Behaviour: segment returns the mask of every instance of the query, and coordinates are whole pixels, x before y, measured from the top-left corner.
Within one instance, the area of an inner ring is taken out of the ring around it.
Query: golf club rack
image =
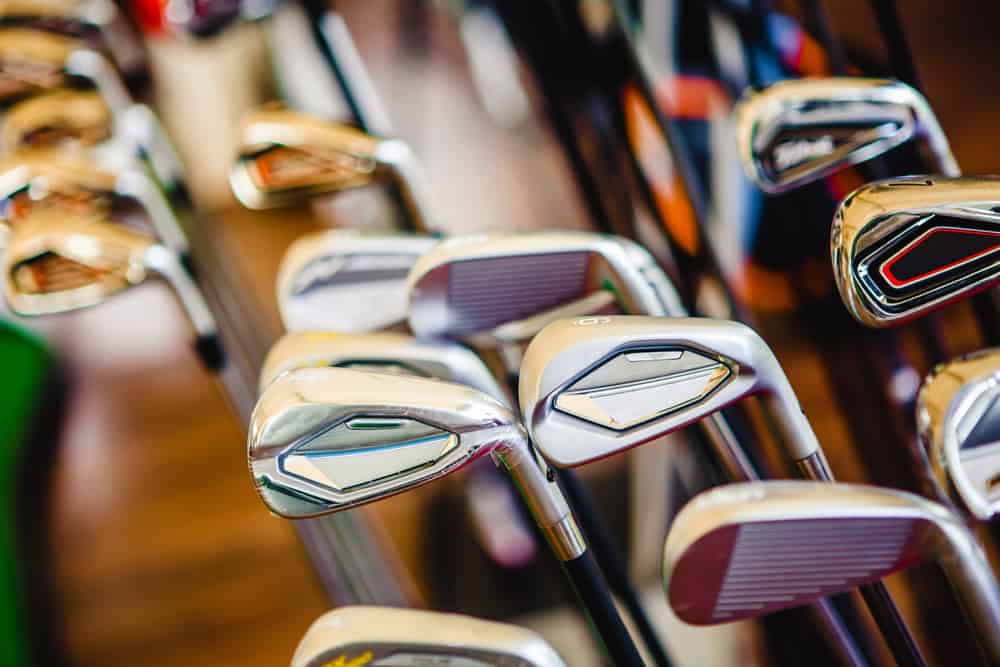
[[[989,162],[989,82],[998,9],[978,0],[949,5],[869,0],[13,0],[0,3],[0,188],[2,256],[5,478],[0,665],[34,667],[117,664],[330,667],[373,665],[953,667],[1000,664],[1000,303],[1000,170]]]

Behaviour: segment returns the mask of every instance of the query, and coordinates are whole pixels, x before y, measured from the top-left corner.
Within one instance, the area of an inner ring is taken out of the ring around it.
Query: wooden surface
[[[286,664],[301,633],[327,606],[287,523],[269,516],[250,487],[242,428],[227,410],[218,385],[198,365],[189,348],[187,327],[165,287],[147,286],[96,309],[39,323],[61,352],[73,376],[72,393],[56,478],[56,514],[52,528],[56,549],[56,578],[69,651],[74,665],[208,665],[242,667]],[[537,127],[518,133],[491,131],[474,101],[461,59],[452,40],[431,57],[405,63],[377,25],[377,10],[357,12],[356,32],[402,136],[412,141],[431,167],[432,186],[442,205],[442,226],[451,231],[507,227],[574,227],[584,220],[554,148]],[[996,45],[991,22],[972,19],[974,2],[941,3],[928,1],[904,3],[929,94],[962,164],[970,171],[996,172],[994,124],[1000,93],[995,71]],[[253,214],[226,209],[218,230],[232,252],[230,259],[274,323],[273,280],[281,252],[296,235],[318,226],[306,211]],[[781,341],[781,357],[839,472],[847,480],[858,479],[843,446],[842,415],[831,409],[822,373],[808,349],[791,339]],[[374,510],[389,524],[412,568],[419,573],[420,502],[408,497],[381,503]],[[838,8],[836,19],[841,28],[860,15],[862,3],[851,1]],[[206,92],[196,106],[211,106],[215,100]],[[184,120],[172,119],[172,129],[184,128]]]

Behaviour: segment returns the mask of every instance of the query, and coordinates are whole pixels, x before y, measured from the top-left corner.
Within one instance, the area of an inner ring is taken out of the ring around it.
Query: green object
[[[21,562],[17,525],[17,496],[25,447],[30,443],[33,427],[46,399],[49,377],[54,365],[53,357],[44,341],[16,324],[0,319],[0,365],[3,381],[0,385],[0,490],[2,494],[4,511],[0,515],[0,666],[27,667],[31,664],[33,651],[30,645],[27,594],[24,575],[25,563]]]

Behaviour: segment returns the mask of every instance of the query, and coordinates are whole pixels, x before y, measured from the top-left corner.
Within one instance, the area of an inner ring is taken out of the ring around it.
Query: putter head
[[[935,367],[923,383],[917,400],[917,426],[940,488],[951,492],[959,504],[979,520],[990,521],[1000,514],[1000,349],[992,348],[963,356]]]
[[[288,205],[303,201],[311,197],[369,185],[383,176],[380,163],[380,140],[352,127],[306,114],[281,108],[266,107],[247,114],[240,123],[239,154],[230,174],[231,189],[238,200],[249,209],[264,209]]]
[[[356,334],[328,331],[288,332],[272,346],[261,369],[259,386],[261,392],[276,378],[292,370],[313,367],[335,367],[400,376],[432,378],[472,387],[504,403],[508,402],[497,381],[479,357],[469,349],[457,344],[420,341],[409,335],[392,332],[379,332]]]
[[[842,298],[849,312],[861,323],[873,327],[895,326],[998,284],[1000,271],[1000,178],[947,178],[920,176],[885,180],[863,186],[846,197],[835,214],[831,237],[831,253],[835,278]]]
[[[422,610],[384,607],[345,606],[326,613],[314,622],[298,645],[290,667],[329,667],[333,665],[466,665],[470,667],[492,665],[507,667],[567,667],[565,663],[552,647],[538,634],[516,625],[478,619],[470,616]]]
[[[561,315],[590,313],[579,306],[591,308],[596,295],[604,298],[600,312],[625,312],[658,315],[682,313],[679,297],[650,254],[628,239],[594,233],[561,232],[499,233],[447,238],[417,260],[407,280],[410,306],[409,323],[414,334],[422,338],[461,338],[487,345],[499,339],[528,339],[544,324]],[[511,323],[525,324],[521,333]],[[605,298],[610,291],[613,301]]]
[[[14,104],[4,113],[0,127],[0,153],[5,155],[38,147],[72,143],[88,146],[103,142],[111,138],[113,133],[113,118],[107,105],[97,92],[83,90],[59,89],[30,97]]]
[[[407,312],[406,279],[410,269],[419,257],[438,242],[436,238],[409,234],[366,233],[355,230],[330,230],[307,235],[296,240],[287,250],[280,265],[277,282],[277,301],[283,324],[288,331],[332,330],[355,333],[372,331],[399,325],[405,321]]]
[[[668,534],[663,555],[663,580],[669,604],[681,619],[693,625],[709,625],[751,618],[802,605],[870,583],[923,561],[936,560],[956,535],[967,534],[963,525],[942,506],[910,493],[872,486],[806,481],[769,481],[726,485],[699,494],[677,514]]]
[[[730,321],[696,318],[667,318],[636,316],[605,316],[558,320],[545,327],[529,345],[522,362],[519,384],[520,411],[536,446],[546,460],[558,467],[573,467],[616,454],[659,437],[704,418],[749,395],[763,392],[789,396],[791,389],[774,355],[757,333],[745,325]],[[797,460],[812,455],[812,450],[795,450],[792,457]]]
[[[248,440],[249,465],[258,494],[273,513],[286,518],[303,518],[343,510],[398,493],[448,475],[497,447],[513,444],[523,446],[527,437],[515,415],[496,399],[469,387],[424,378],[404,377],[338,368],[302,368],[280,375],[262,393],[252,414]]]
[[[912,87],[895,80],[852,77],[783,80],[760,91],[748,91],[735,108],[738,152],[746,174],[760,189],[768,193],[786,192],[845,168],[874,158],[917,136],[926,137],[936,155],[942,172],[954,175],[958,172],[944,134],[926,100]]]

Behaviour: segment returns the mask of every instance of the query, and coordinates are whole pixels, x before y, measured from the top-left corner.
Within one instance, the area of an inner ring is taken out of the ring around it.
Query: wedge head
[[[341,368],[303,368],[280,375],[263,391],[252,414],[248,444],[250,469],[259,495],[272,512],[287,518],[302,518],[341,510],[401,492],[449,474],[513,438],[525,439],[523,430],[510,410],[494,399],[471,388],[435,380],[358,371]]]
[[[837,286],[848,311],[862,324],[874,327],[895,326],[996,285],[1000,275],[1000,178],[945,178],[919,176],[893,179],[871,183],[856,190],[842,202],[835,215],[831,238],[831,254]]]
[[[468,616],[421,610],[381,607],[345,606],[326,613],[312,624],[297,648],[291,663],[292,667],[328,667],[335,665],[451,665],[458,667],[565,667],[566,663],[547,642],[534,632],[511,624],[482,620]]]

